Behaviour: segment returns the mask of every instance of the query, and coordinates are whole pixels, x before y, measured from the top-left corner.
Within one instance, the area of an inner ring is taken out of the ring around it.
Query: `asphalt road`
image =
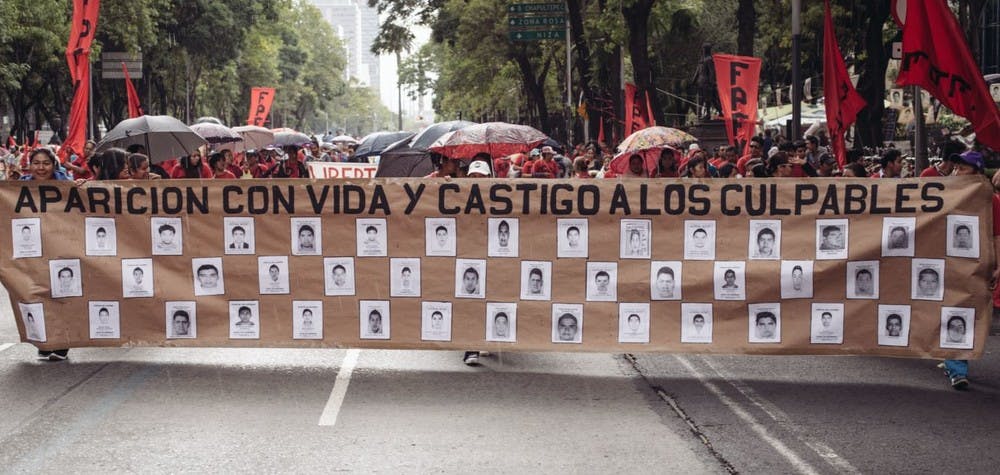
[[[486,356],[481,367],[465,367],[458,351],[420,351],[245,349],[74,349],[68,362],[53,363],[34,360],[34,346],[18,344],[10,308],[0,314],[0,472],[155,473],[301,472],[484,473],[772,473],[945,472],[996,473],[1000,457],[993,438],[1000,425],[1000,359],[995,350],[999,337],[991,337],[984,360],[973,362],[970,391],[952,391],[933,361],[859,357],[775,357],[542,353],[503,353]]]

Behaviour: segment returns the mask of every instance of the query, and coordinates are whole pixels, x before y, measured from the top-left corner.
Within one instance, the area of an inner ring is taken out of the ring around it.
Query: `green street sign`
[[[508,13],[563,13],[566,11],[566,7],[564,3],[517,3],[508,5]]]
[[[509,25],[511,28],[526,27],[531,27],[554,26],[565,27],[566,23],[566,16],[537,16],[535,17],[513,17],[509,18]]]
[[[509,31],[509,37],[511,41],[527,41],[550,40],[565,40],[566,36],[565,30],[555,30],[551,31]]]

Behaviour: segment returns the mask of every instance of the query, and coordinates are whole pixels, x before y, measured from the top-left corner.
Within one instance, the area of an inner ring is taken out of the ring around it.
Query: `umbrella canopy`
[[[412,139],[409,145],[414,149],[421,150],[427,150],[433,145],[436,140],[446,133],[461,129],[476,124],[475,122],[460,121],[450,121],[431,124],[425,128]]]
[[[126,148],[132,145],[141,145],[145,147],[146,153],[150,158],[151,163],[158,163],[179,157],[189,155],[200,147],[207,144],[206,140],[192,130],[182,122],[170,116],[143,116],[125,120],[121,122],[108,132],[95,151],[100,152],[112,147]]]
[[[273,144],[278,147],[290,146],[292,145],[300,147],[308,143],[312,142],[311,138],[304,134],[303,133],[291,131],[292,132],[283,131],[274,133]]]
[[[500,122],[494,122],[473,125],[442,135],[428,150],[453,158],[470,159],[478,153],[487,153],[492,157],[497,157],[526,152],[544,142],[548,137],[541,132],[529,126],[511,124]]]
[[[354,160],[361,160],[371,156],[378,155],[392,144],[399,141],[413,137],[414,133],[410,132],[401,131],[399,132],[375,132],[363,138],[354,155]]]
[[[643,129],[636,132],[627,137],[618,147],[619,154],[630,154],[644,150],[655,149],[660,149],[668,146],[676,148],[682,147],[685,143],[696,142],[698,139],[684,131],[677,129],[659,126],[656,126]]]
[[[674,147],[666,145],[656,148],[650,148],[633,152],[621,153],[615,156],[608,165],[608,170],[619,176],[625,176],[629,175],[628,170],[630,160],[633,155],[637,155],[642,157],[645,176],[650,176],[657,168],[657,164],[663,149],[672,150],[675,154],[675,158],[680,162],[680,155]]]
[[[333,143],[341,143],[354,144],[358,144],[357,140],[350,136],[344,135],[340,135],[326,141]]]
[[[381,153],[375,178],[387,177],[424,177],[434,171],[434,166],[428,152],[415,149],[409,146],[407,141],[401,145],[395,144],[391,149],[387,149]]]
[[[219,144],[241,142],[244,140],[242,136],[227,127],[218,124],[207,122],[193,124],[190,128],[211,144]]]
[[[273,144],[275,141],[273,132],[266,128],[257,126],[248,125],[235,127],[232,130],[242,136],[243,140],[242,144],[244,149],[261,149],[270,144]]]
[[[201,117],[196,119],[194,123],[195,125],[205,123],[220,125],[225,125],[219,118],[208,116],[204,116],[206,117]]]

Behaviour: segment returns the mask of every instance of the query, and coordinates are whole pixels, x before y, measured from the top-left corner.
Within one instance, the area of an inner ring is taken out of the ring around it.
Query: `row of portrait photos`
[[[939,347],[950,349],[973,349],[975,308],[941,307]],[[844,303],[812,303],[810,341],[814,344],[844,344]],[[748,304],[748,343],[781,343],[782,329],[781,307],[779,303]],[[880,346],[909,346],[910,305],[878,305],[877,341]],[[713,306],[709,303],[682,303],[681,308],[681,343],[710,344],[713,340]],[[391,336],[390,300],[361,300],[358,308],[359,338],[363,340],[389,340]],[[619,303],[618,343],[650,343],[650,303]],[[582,343],[584,336],[583,305],[553,303],[551,314],[551,343]],[[489,303],[485,307],[485,341],[517,343],[517,303]],[[261,334],[260,306],[257,300],[229,301],[229,339],[259,339]],[[197,339],[197,306],[195,301],[174,301],[165,303],[165,335],[167,339]],[[452,341],[452,302],[424,302],[422,308],[420,339],[424,341]],[[323,301],[292,301],[292,339],[323,340]],[[118,301],[89,301],[90,339],[121,339],[120,306]],[[18,303],[28,340],[46,342],[44,309],[42,303]]]

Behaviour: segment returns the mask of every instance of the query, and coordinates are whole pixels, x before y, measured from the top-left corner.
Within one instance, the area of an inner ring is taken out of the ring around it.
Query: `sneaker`
[[[969,384],[968,380],[964,377],[960,377],[956,376],[950,378],[951,385],[954,389],[959,390],[963,390],[968,388]]]
[[[479,351],[466,351],[462,361],[467,365],[471,366],[475,366],[479,364]]]
[[[48,356],[49,361],[63,361],[68,359],[68,349],[63,349],[57,350],[51,352]]]
[[[48,360],[50,356],[53,352],[52,351],[38,350],[37,353],[37,358],[40,360]]]

